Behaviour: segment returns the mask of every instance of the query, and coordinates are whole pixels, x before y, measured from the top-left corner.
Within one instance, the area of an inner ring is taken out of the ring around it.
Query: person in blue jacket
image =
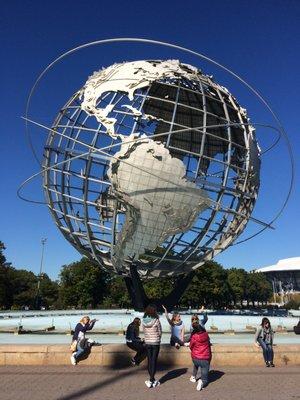
[[[78,358],[83,355],[83,354],[86,350],[86,342],[85,335],[86,331],[92,330],[96,321],[98,321],[96,319],[90,320],[90,316],[84,316],[76,326],[75,329],[73,336],[73,343],[76,342],[76,351],[72,353],[71,360],[72,365],[76,365],[77,363]]]

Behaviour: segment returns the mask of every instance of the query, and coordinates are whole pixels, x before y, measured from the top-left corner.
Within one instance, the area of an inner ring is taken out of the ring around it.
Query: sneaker
[[[189,380],[190,382],[195,383],[196,381],[196,377],[192,375]]]
[[[272,362],[269,363],[270,367],[275,367],[274,363]]]
[[[176,349],[180,349],[180,345],[177,343],[176,342],[175,347]]]
[[[136,366],[136,363],[134,358],[131,358],[130,362],[131,360],[131,365],[134,366]]]
[[[184,343],[185,348],[186,347],[189,347],[190,343],[188,342]]]
[[[76,365],[77,361],[76,363],[76,360],[74,356],[74,352],[70,358],[71,362],[72,365]]]
[[[152,384],[153,385],[151,381],[150,380],[146,380],[145,383],[145,384],[148,388],[152,388]]]
[[[160,381],[154,381],[152,387],[158,387],[160,385]]]
[[[266,367],[270,367],[270,363],[268,362],[264,363],[266,364]]]
[[[199,379],[197,385],[197,389],[196,387],[197,391],[201,391],[203,387],[203,383],[201,379]]]

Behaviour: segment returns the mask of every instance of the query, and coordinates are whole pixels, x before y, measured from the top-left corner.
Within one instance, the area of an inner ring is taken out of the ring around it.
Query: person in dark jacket
[[[194,366],[194,375],[196,381],[196,376],[199,369],[201,370],[201,377],[198,381],[197,385],[197,389],[199,392],[203,388],[208,385],[208,378],[210,363],[212,356],[211,349],[211,345],[209,337],[204,327],[198,322],[194,322],[192,326],[193,330],[191,337],[190,342],[191,355]]]
[[[90,320],[90,316],[84,316],[76,326],[75,329],[73,336],[73,343],[76,342],[76,351],[72,353],[71,360],[72,365],[76,365],[77,363],[78,358],[83,355],[83,354],[86,350],[86,342],[85,333],[90,330],[93,329],[94,325],[97,320],[96,319]]]
[[[255,335],[255,344],[257,347],[261,347],[263,351],[263,355],[266,366],[267,367],[275,367],[273,360],[274,357],[273,346],[274,331],[272,330],[270,322],[268,318],[264,317],[261,324],[257,329]]]
[[[126,332],[126,343],[129,348],[137,352],[135,356],[131,359],[131,362],[133,366],[138,365],[145,359],[147,355],[147,351],[144,342],[139,336],[139,331],[141,323],[141,319],[136,317],[128,326]]]
[[[294,333],[298,335],[300,334],[300,320],[299,320],[297,325],[293,327]]]

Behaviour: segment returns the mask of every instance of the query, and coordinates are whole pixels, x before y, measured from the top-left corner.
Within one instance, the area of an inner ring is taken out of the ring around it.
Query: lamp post
[[[273,300],[276,305],[276,293],[275,278],[273,278],[272,281],[273,295]]]
[[[47,238],[43,238],[41,241],[42,247],[41,259],[40,264],[40,269],[38,277],[37,289],[36,300],[36,309],[40,309],[41,305],[40,290],[40,286],[42,275],[43,266],[44,254],[44,249]]]

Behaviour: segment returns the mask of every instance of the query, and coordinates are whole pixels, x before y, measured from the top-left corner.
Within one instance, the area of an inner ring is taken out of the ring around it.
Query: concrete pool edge
[[[70,365],[70,354],[69,345],[17,345],[0,345],[0,365]],[[253,345],[237,344],[216,344],[212,346],[213,355],[212,367],[227,366],[260,366],[263,364],[262,351]],[[108,367],[113,369],[130,365],[130,359],[133,353],[125,344],[106,344],[101,346],[93,347],[91,353],[88,358],[79,362],[79,365],[94,365]],[[191,364],[191,358],[189,348],[182,348],[179,350],[172,348],[168,345],[161,345],[159,357],[159,363],[163,365],[176,366],[186,366]],[[275,357],[274,361],[276,365],[300,365],[300,344],[282,344],[274,347]]]

